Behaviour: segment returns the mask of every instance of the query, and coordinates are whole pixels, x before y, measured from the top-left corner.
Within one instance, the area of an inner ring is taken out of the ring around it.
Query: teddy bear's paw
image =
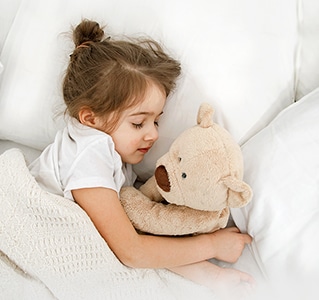
[[[162,196],[159,192],[156,185],[156,181],[155,176],[153,176],[147,180],[139,189],[144,195],[153,201],[157,202],[161,202],[163,198]]]
[[[228,207],[227,207],[223,209],[219,212],[219,216],[218,220],[220,228],[218,229],[226,227],[227,224],[229,219],[230,213],[230,211]]]
[[[229,217],[230,211],[229,213],[229,208],[225,208],[219,211],[207,212],[204,213],[207,213],[205,218],[205,214],[203,214],[202,226],[198,226],[199,231],[198,229],[197,233],[202,233],[213,232],[222,228],[226,227]]]
[[[143,214],[143,209],[142,211],[143,206],[147,206],[149,199],[145,196],[137,189],[135,187],[129,186],[121,188],[120,193],[120,201],[126,213],[130,219],[134,217],[132,216]]]

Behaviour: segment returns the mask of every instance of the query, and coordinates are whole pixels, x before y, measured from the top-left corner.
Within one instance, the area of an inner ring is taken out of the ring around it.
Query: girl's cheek
[[[136,139],[131,139],[131,141],[129,143],[130,147],[137,147],[140,143],[142,139],[143,138],[134,138]]]

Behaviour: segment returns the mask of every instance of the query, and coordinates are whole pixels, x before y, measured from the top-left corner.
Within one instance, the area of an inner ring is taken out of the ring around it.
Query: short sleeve
[[[64,187],[64,197],[74,200],[71,193],[72,190],[82,188],[86,188],[103,187],[112,189],[119,193],[120,189],[125,182],[125,178],[122,169],[122,164],[120,156],[115,150],[113,142],[110,139],[102,138],[91,143],[79,153],[69,169],[60,174],[66,174],[66,177],[62,179],[62,184]]]

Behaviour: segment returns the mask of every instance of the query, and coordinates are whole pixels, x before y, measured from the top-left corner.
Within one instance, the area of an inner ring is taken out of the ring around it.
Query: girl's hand
[[[219,296],[221,296],[221,299],[245,299],[252,294],[256,285],[255,279],[249,274],[240,271],[235,269],[225,268],[220,267],[210,262],[206,261],[200,262],[188,265],[172,268],[170,270],[201,285],[205,286],[212,290]]]
[[[254,278],[250,275],[246,273],[234,269],[226,268],[219,268],[219,272],[218,272],[216,277],[213,281],[213,289],[217,294],[219,296],[223,299],[246,299],[252,296],[255,290],[256,286],[256,282]]]
[[[252,239],[248,234],[244,234],[240,233],[239,229],[235,227],[231,227],[216,231],[211,233],[213,240],[213,247],[215,250],[215,254],[214,258],[227,262],[232,263],[236,262],[242,253],[245,245],[251,243]]]

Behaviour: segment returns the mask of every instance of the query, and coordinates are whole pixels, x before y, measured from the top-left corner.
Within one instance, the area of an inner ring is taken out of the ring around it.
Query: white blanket
[[[166,270],[132,269],[121,264],[99,234],[85,212],[76,204],[61,197],[50,194],[40,189],[28,170],[21,150],[11,149],[0,156],[0,294],[1,299],[136,299],[212,299],[216,298],[209,290],[182,278]]]

